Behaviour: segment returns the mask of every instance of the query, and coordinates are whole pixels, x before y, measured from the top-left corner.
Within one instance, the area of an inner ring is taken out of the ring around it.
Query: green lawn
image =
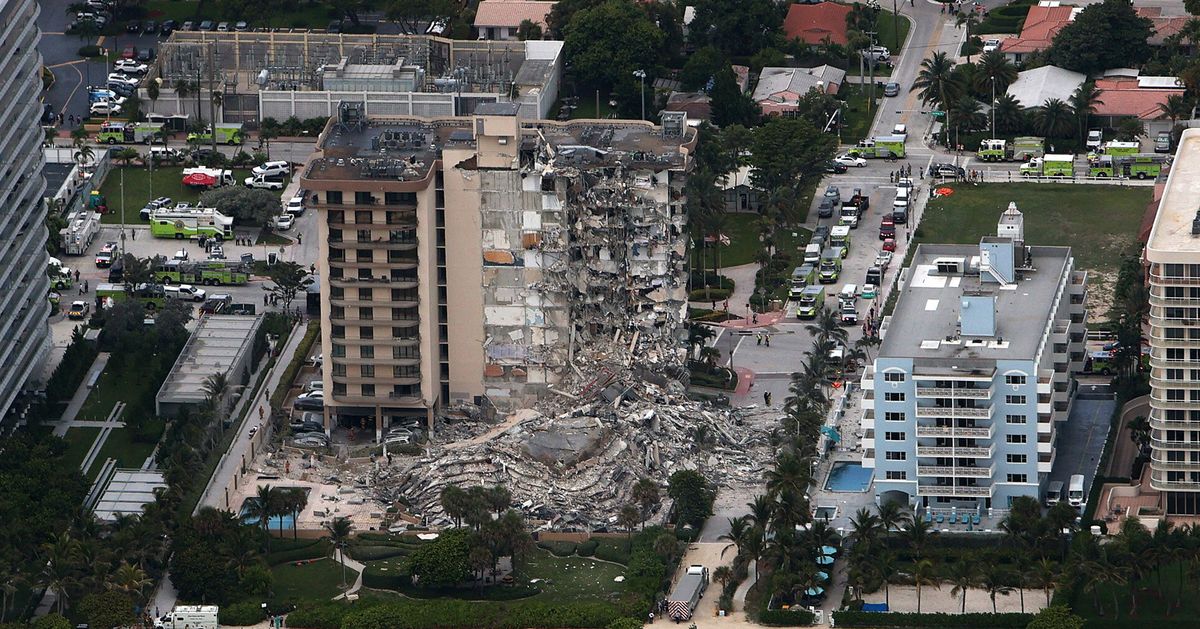
[[[141,468],[154,449],[155,443],[134,442],[134,430],[127,428],[113,430],[101,448],[91,467],[87,471],[87,477],[92,481],[98,473],[104,461],[109,458],[117,459],[116,468]]]
[[[889,11],[880,11],[877,20],[878,41],[880,45],[886,46],[893,55],[898,54],[902,48],[911,26],[911,21],[906,17],[896,15]]]
[[[82,427],[74,427],[69,429],[63,437],[67,444],[67,449],[64,455],[63,463],[79,467],[100,432],[100,428]]]
[[[334,19],[327,4],[321,3],[301,3],[290,6],[288,10],[275,13],[251,12],[241,15],[221,13],[220,9],[221,3],[202,3],[190,0],[150,0],[145,3],[147,18],[158,20],[173,19],[181,23],[188,20],[197,21],[205,19],[235,22],[239,20],[246,20],[252,28],[262,26],[294,28],[325,28]]]
[[[342,567],[338,562],[328,559],[321,559],[298,565],[294,563],[282,563],[271,568],[274,579],[272,589],[276,601],[317,601],[331,599],[342,591],[340,587],[342,580]],[[345,568],[347,583],[353,584],[359,574],[353,568]]]
[[[951,196],[930,200],[916,235],[922,242],[976,244],[983,235],[994,235],[997,221],[1010,202],[1014,202],[1024,215],[1026,241],[1033,245],[1072,245],[1077,267],[1108,272],[1118,269],[1122,259],[1135,245],[1142,215],[1152,195],[1149,187],[1133,187],[1057,184],[1013,184],[946,185],[955,190]]]
[[[77,415],[77,419],[83,420],[100,421],[106,420],[114,404],[118,401],[130,401],[137,392],[139,381],[135,374],[122,374],[106,368],[98,379]]]
[[[534,599],[550,599],[566,601],[575,601],[591,599],[609,600],[626,591],[622,583],[613,580],[626,573],[626,567],[576,556],[562,558],[554,556],[547,551],[539,549],[519,564],[519,569],[514,576],[516,583],[523,585],[531,584],[543,590]]]
[[[131,224],[145,224],[148,222],[140,218],[138,212],[151,199],[167,195],[176,202],[197,203],[200,195],[198,190],[182,185],[182,167],[155,167],[152,180],[149,170],[141,166],[115,167],[107,176],[100,190],[101,194],[105,197],[109,210],[102,218],[103,223],[116,224],[121,222],[122,192],[122,172],[124,193],[124,222]],[[235,181],[239,181],[248,175],[248,171],[243,169],[233,169]]]
[[[1099,585],[1095,594],[1080,586],[1071,605],[1072,610],[1087,621],[1100,621],[1096,626],[1113,627],[1133,626],[1154,627],[1158,620],[1169,620],[1175,623],[1187,623],[1186,619],[1200,617],[1200,599],[1194,595],[1199,584],[1185,574],[1182,597],[1179,590],[1179,571],[1184,564],[1175,563],[1162,566],[1161,587],[1157,574],[1131,584],[1116,586],[1107,583]],[[1137,617],[1130,617],[1131,602],[1130,591],[1137,592]],[[1114,589],[1116,594],[1119,614],[1114,617],[1113,602]],[[1096,600],[1101,604],[1103,615],[1096,607]],[[1179,608],[1174,607],[1177,601],[1183,602]],[[1172,624],[1179,627],[1184,624]]]
[[[878,109],[878,105],[868,110],[870,86],[854,85],[846,83],[839,92],[839,96],[847,103],[843,110],[844,120],[839,139],[842,144],[855,144],[868,135],[874,116]],[[883,97],[881,88],[876,88],[876,104]]]

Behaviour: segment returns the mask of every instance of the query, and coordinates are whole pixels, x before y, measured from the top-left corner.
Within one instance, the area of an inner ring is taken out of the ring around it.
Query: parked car
[[[1001,43],[1000,39],[991,38],[984,41],[982,52],[986,53],[994,51],[999,50]]]
[[[199,23],[198,30],[207,32],[214,30],[215,26],[213,22],[209,20],[204,20]]]
[[[275,218],[275,229],[278,231],[285,231],[290,229],[294,226],[295,218],[291,213],[284,213]]]
[[[884,239],[882,246],[883,251],[888,252],[894,252],[896,249],[896,243],[893,236],[888,238]],[[894,230],[894,224],[893,226],[893,232]]]
[[[300,194],[290,199],[286,206],[284,211],[287,213],[297,217],[304,213],[303,197]]]
[[[136,34],[140,32],[141,28],[141,21],[134,20],[127,23],[125,28],[126,32],[132,34]]]
[[[1172,149],[1172,140],[1171,133],[1166,131],[1158,133],[1155,139],[1154,150],[1155,153],[1170,153]]]
[[[123,48],[121,55],[121,59],[132,59],[136,57],[137,52],[137,48],[131,45]],[[139,28],[140,28],[140,23],[133,23]]]
[[[227,32],[230,30],[228,22],[220,22],[218,25],[216,30],[219,32]]]
[[[883,93],[885,97],[894,97],[899,95],[900,87],[899,83],[895,82],[887,82],[884,86]]]
[[[820,202],[818,208],[818,218],[831,218],[833,215],[835,203],[831,198],[825,197]]]
[[[825,173],[836,174],[841,174],[847,172],[848,168],[844,165],[832,160],[827,162],[825,168]]]
[[[129,88],[135,88],[140,84],[140,79],[128,76],[122,73],[116,72],[108,74],[107,81],[110,84],[115,84],[127,86]]]
[[[947,163],[935,163],[930,166],[929,172],[930,176],[951,177],[960,178],[965,177],[966,172],[964,168]]]
[[[72,302],[67,314],[69,319],[76,320],[81,320],[86,318],[90,310],[90,304],[86,301],[79,300]]]
[[[114,62],[114,69],[119,72],[127,74],[135,74],[139,75],[144,74],[149,70],[149,66],[134,59],[122,59]]]
[[[294,401],[293,408],[300,410],[322,411],[324,407],[323,402],[323,397],[307,397],[301,396]]]
[[[849,167],[865,167],[868,161],[864,158],[847,154],[836,156],[833,161],[838,164]]]
[[[121,106],[115,103],[106,101],[104,102],[100,102],[92,103],[89,109],[90,115],[95,116],[100,116],[119,115],[121,111]]]
[[[151,61],[155,58],[155,50],[152,48],[141,48],[138,53],[137,60],[140,62],[147,63]]]
[[[179,30],[188,31],[192,31],[196,30],[196,24],[192,21],[184,21],[181,26]]]
[[[169,19],[162,22],[160,26],[160,34],[164,36],[168,36],[169,35],[178,28],[178,24],[174,19]]]
[[[148,20],[143,23],[142,32],[145,34],[155,34],[158,30],[158,24],[153,20]]]
[[[239,32],[248,31],[248,23],[245,21],[238,21],[234,26],[234,30]]]
[[[165,297],[197,302],[203,302],[206,297],[206,291],[187,284],[180,284],[178,285],[169,285],[164,287]]]

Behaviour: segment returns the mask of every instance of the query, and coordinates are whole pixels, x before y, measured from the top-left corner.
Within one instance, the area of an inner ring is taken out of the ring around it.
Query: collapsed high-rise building
[[[483,103],[468,118],[368,118],[361,103],[343,103],[320,137],[319,152],[301,176],[308,204],[319,212],[321,299],[326,425],[374,426],[377,435],[396,418],[417,416],[431,420],[438,409],[465,403],[507,410],[533,405],[542,395],[579,395],[551,390],[567,375],[585,382],[588,395],[607,387],[616,370],[642,366],[669,373],[682,367],[687,353],[679,335],[687,308],[686,262],[688,242],[684,187],[697,137],[683,113],[664,113],[661,127],[638,121],[524,121],[513,103]]]

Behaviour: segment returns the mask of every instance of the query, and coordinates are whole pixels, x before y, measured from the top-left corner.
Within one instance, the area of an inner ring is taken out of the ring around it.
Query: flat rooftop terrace
[[[1191,235],[1192,223],[1200,209],[1200,129],[1188,129],[1183,132],[1150,235],[1147,250],[1147,258],[1154,262],[1197,262],[1200,251],[1200,236]]]
[[[907,273],[907,280],[899,296],[879,351],[880,357],[902,357],[918,359],[1032,359],[1037,350],[1054,304],[1059,284],[1063,279],[1070,257],[1070,247],[1031,246],[1033,272],[1018,273],[1019,280],[1006,286],[981,282],[978,272],[980,251],[977,245],[919,244]],[[995,337],[964,337],[959,335],[958,327],[962,298],[966,295],[995,296]],[[946,274],[937,272],[936,260],[960,259],[968,273]]]
[[[203,388],[206,378],[217,373],[227,373],[241,362],[251,351],[256,331],[262,320],[262,316],[222,315],[210,315],[201,319],[157,395],[158,403],[199,403],[206,398]]]

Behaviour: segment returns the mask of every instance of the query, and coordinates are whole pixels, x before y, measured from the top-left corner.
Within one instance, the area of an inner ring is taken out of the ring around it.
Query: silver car
[[[889,82],[884,85],[883,93],[885,97],[893,97],[898,96],[900,89],[899,83],[895,82]]]

